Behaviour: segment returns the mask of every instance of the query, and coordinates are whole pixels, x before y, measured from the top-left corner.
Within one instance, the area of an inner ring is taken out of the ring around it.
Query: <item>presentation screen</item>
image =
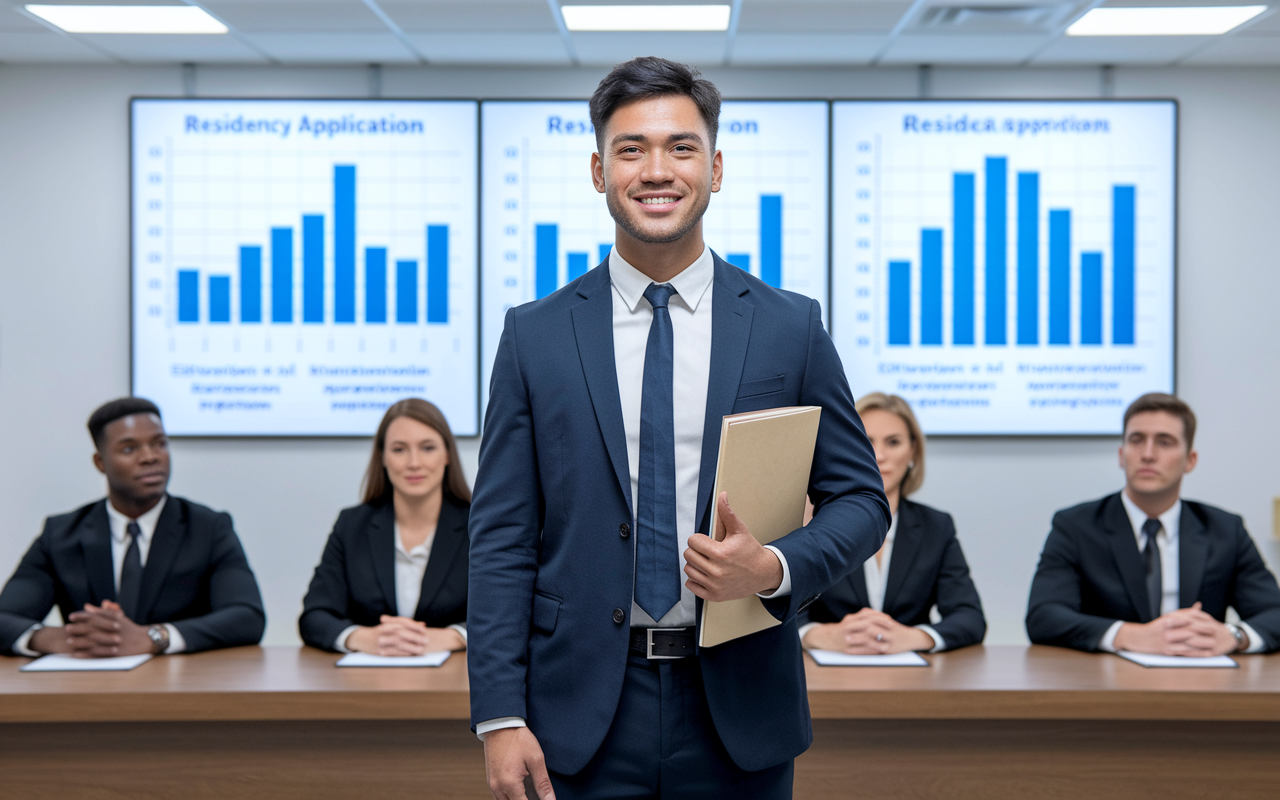
[[[440,406],[456,435],[478,434],[477,102],[464,101],[191,100],[135,99],[132,103],[132,392],[159,403],[169,432],[178,435],[372,435],[387,406],[405,397],[420,396]]]
[[[927,434],[1113,434],[1121,432],[1123,408],[1145,391],[1173,391],[1174,350],[1176,105],[1171,101],[1097,102],[837,102],[833,108],[833,187],[832,332],[855,395],[879,389],[910,400]]]
[[[586,101],[499,101],[482,103],[483,245],[483,396],[487,397],[488,376],[508,308],[549,295],[603,261],[613,245],[615,228],[603,195],[595,191],[590,172],[590,157],[597,147]],[[712,196],[704,221],[704,238],[718,255],[771,285],[817,298],[827,306],[828,103],[819,101],[727,101],[723,103],[716,146],[723,152],[724,174],[721,190]]]

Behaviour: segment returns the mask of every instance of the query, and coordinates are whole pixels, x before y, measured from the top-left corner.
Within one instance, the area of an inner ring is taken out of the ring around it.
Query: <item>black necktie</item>
[[[1143,525],[1142,529],[1147,538],[1144,554],[1146,565],[1146,577],[1147,591],[1152,620],[1161,615],[1162,597],[1162,574],[1160,550],[1157,541],[1157,536],[1162,527],[1161,521],[1150,517]]]
[[[135,622],[143,572],[139,547],[140,528],[135,520],[127,524],[126,532],[130,539],[129,545],[124,557],[121,573],[118,600],[126,617]]]

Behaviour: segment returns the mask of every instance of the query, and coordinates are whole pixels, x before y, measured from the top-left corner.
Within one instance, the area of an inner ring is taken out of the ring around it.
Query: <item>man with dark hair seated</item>
[[[1195,467],[1198,456],[1192,446],[1197,418],[1185,403],[1172,395],[1153,393],[1138,398],[1125,413],[1120,459],[1127,481],[1122,492],[1056,513],[1031,589],[1025,627],[1032,642],[1093,651],[1126,651],[1185,656],[1209,656],[1235,652],[1269,652],[1280,648],[1280,588],[1262,560],[1240,517],[1202,503],[1180,500],[1181,478]],[[1225,623],[1226,608],[1233,607],[1242,619],[1239,625]]]
[[[170,471],[168,443],[157,406],[141,398],[122,398],[103,405],[92,414],[87,425],[95,446],[93,463],[107,478],[108,497],[65,514],[51,517],[0,594],[0,649],[9,654],[33,656],[49,653],[68,653],[81,657],[107,657],[154,653],[178,653],[258,643],[264,631],[265,617],[259,589],[228,515],[165,493]],[[44,627],[41,622],[56,603],[66,627]]]

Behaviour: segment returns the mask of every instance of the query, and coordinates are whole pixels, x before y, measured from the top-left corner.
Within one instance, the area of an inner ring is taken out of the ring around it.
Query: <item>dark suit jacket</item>
[[[364,504],[341,511],[305,597],[299,628],[303,641],[314,647],[331,650],[340,632],[353,625],[376,626],[381,615],[398,615],[395,576],[395,515],[392,503],[377,505]],[[435,628],[466,622],[468,581],[467,504],[445,494],[422,585],[419,602],[413,618]]]
[[[265,629],[265,615],[259,589],[228,515],[170,494],[159,517],[144,569],[136,624],[172,623],[181,634],[189,652],[259,643]],[[36,622],[41,622],[56,603],[64,619],[88,603],[116,600],[110,528],[105,499],[69,513],[48,518],[43,529],[0,594],[0,645],[10,654],[17,639]]]
[[[1152,619],[1148,605],[1143,557],[1138,548],[1133,528],[1119,493],[1056,513],[1031,588],[1025,627],[1032,642],[1093,651],[1114,621],[1145,623]],[[1280,589],[1262,559],[1240,516],[1197,502],[1183,501],[1179,529],[1179,605],[1185,608],[1200,600],[1203,610],[1222,621],[1228,606],[1234,607],[1242,619],[1265,639],[1267,652],[1280,648]]]
[[[884,595],[883,611],[898,622],[910,626],[928,624],[943,637],[947,650],[980,643],[986,633],[986,623],[979,596],[974,585],[950,515],[927,506],[904,499],[900,504],[898,522]],[[801,613],[800,626],[809,622],[833,623],[870,605],[864,572],[861,565],[829,589]],[[943,619],[935,625],[929,622],[929,613],[936,604]]]
[[[540,741],[549,768],[564,775],[580,772],[602,743],[619,703],[627,660],[634,571],[628,456],[614,358],[611,286],[607,261],[552,295],[509,310],[495,360],[470,526],[469,666],[473,724],[508,715],[525,719]],[[793,593],[766,603],[782,625],[700,652],[707,702],[715,727],[730,757],[743,769],[757,770],[780,764],[805,751],[812,738],[796,616],[800,607],[879,549],[890,518],[882,484],[834,346],[823,327],[818,302],[767,285],[716,257],[714,271],[712,345],[696,517],[706,531],[723,415],[785,406],[815,405],[823,408],[809,488],[817,509],[812,523],[774,542],[788,562]]]

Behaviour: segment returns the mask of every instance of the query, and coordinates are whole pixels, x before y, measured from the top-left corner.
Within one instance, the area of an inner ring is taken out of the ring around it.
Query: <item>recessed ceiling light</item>
[[[1231,7],[1157,7],[1094,8],[1067,29],[1066,34],[1073,36],[1159,36],[1182,35],[1220,35],[1235,28],[1266,10],[1265,5]]]
[[[123,34],[227,34],[227,28],[200,8],[189,6],[86,6],[61,5],[26,5],[25,10],[69,33]]]
[[[731,13],[730,5],[616,5],[612,6],[571,5],[560,7],[566,27],[571,31],[724,31],[728,29]]]

